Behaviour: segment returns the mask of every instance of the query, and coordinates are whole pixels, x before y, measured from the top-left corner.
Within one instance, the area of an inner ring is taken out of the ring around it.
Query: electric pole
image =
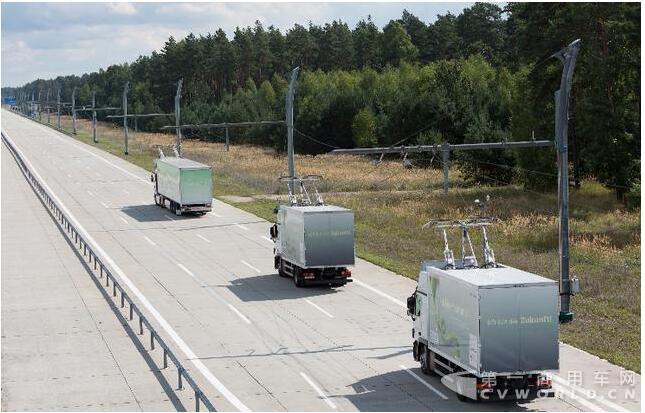
[[[123,120],[124,130],[125,150],[125,155],[128,155],[128,136],[127,113],[127,96],[129,88],[129,82],[126,82],[124,87],[123,96],[123,113],[124,115]]]
[[[97,125],[96,104],[96,91],[92,91],[92,122],[93,138],[93,142],[96,143],[98,142],[97,137]]]
[[[61,121],[60,104],[61,106],[60,97],[60,92],[61,92],[60,88],[58,88],[57,93],[57,117],[58,129],[61,129]]]
[[[175,99],[175,115],[176,137],[176,149],[179,156],[181,156],[182,151],[181,150],[181,137],[182,139],[180,124],[180,103],[183,79],[179,79],[176,92]]]
[[[38,95],[38,114],[39,122],[43,121],[42,120],[42,111],[41,90],[39,90]]]
[[[569,271],[569,212],[568,208],[569,198],[568,155],[568,137],[569,101],[571,86],[577,55],[580,49],[581,41],[577,39],[563,49],[552,56],[557,58],[564,64],[561,78],[560,89],[555,92],[555,128],[558,162],[558,182],[559,194],[558,198],[559,208],[559,234],[560,304],[560,311],[559,318],[561,322],[570,322],[573,318],[573,314],[570,309],[570,297],[575,293]]]
[[[295,91],[295,85],[299,70],[299,67],[295,67],[292,72],[287,94],[286,99],[286,114],[287,136],[288,166],[288,173],[290,178],[295,178],[294,151],[293,137],[294,123],[294,109],[293,107]],[[291,179],[288,183],[290,191],[293,193],[293,182]]]
[[[47,92],[46,99],[47,119],[47,123],[50,124],[50,89],[48,89]]]
[[[76,119],[75,99],[76,95],[77,87],[74,87],[72,91],[71,103],[72,107],[72,120],[73,134],[75,135],[77,134]]]

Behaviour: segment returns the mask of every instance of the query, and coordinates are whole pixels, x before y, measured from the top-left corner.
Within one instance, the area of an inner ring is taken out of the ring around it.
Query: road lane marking
[[[303,372],[300,373],[300,374],[314,390],[323,400],[330,408],[335,409],[338,407],[324,394],[324,392]]]
[[[197,237],[208,243],[211,243],[211,241],[203,236],[199,234],[196,234]]]
[[[559,398],[563,399],[565,396],[575,402],[579,403],[583,406],[590,411],[600,412],[604,411],[604,409],[585,399],[576,395],[573,391],[568,389],[563,386],[557,384],[553,384],[552,387],[556,394]]]
[[[125,218],[121,217],[119,217],[124,223],[129,224],[129,223]]]
[[[216,213],[211,211],[211,212],[208,213],[216,217],[221,218],[222,216]]]
[[[178,266],[185,272],[193,278],[197,278],[194,273],[187,268],[182,264],[178,262],[175,262],[177,266]]]
[[[144,235],[143,237],[147,242],[153,246],[156,246],[157,244],[153,242],[150,238]]]
[[[243,264],[252,269],[255,270],[258,274],[262,273],[262,271],[249,263],[243,260],[240,260]]]
[[[371,286],[355,278],[353,278],[353,282],[379,295],[391,301],[400,306],[405,308],[406,304],[400,300],[397,299]]]
[[[171,221],[175,221],[176,220],[171,217],[165,214],[164,217]]]
[[[326,315],[330,318],[334,318],[334,316],[325,310],[308,299],[305,299],[305,301],[309,303],[312,306],[321,312]]]
[[[8,135],[4,133],[7,138],[12,144],[32,172],[65,214],[87,241],[103,259],[106,264],[114,270],[122,281],[132,292],[139,300],[142,305],[148,310],[166,332],[175,342],[185,355],[186,357],[221,394],[233,405],[239,410],[245,412],[251,410],[243,403],[213,374],[167,321],[150,302],[116,263],[85,229],[53,191],[24,154]]]
[[[122,193],[123,192],[127,194],[129,194],[129,193],[126,189],[122,189]]]
[[[72,175],[71,174],[67,174],[67,177],[71,179],[72,177]]]
[[[88,190],[86,191],[90,196],[94,196],[92,192]]]
[[[574,391],[579,393],[588,399],[591,399],[602,404],[603,404],[611,410],[614,411],[628,412],[629,410],[626,408],[610,401],[603,397],[598,395],[593,391],[583,388],[579,386],[571,385],[564,379],[556,375],[553,375],[552,378],[553,381],[558,383],[560,387],[570,390],[570,393]],[[592,402],[589,400],[590,404]]]
[[[241,224],[235,223],[233,224],[240,228],[244,230],[249,231],[249,228]]]
[[[440,391],[433,386],[428,383],[415,373],[403,365],[400,365],[400,367],[421,383],[426,387],[438,395],[445,400],[448,400],[448,397]]]
[[[109,165],[135,178],[140,181],[149,185],[154,185],[148,180],[140,177],[115,164],[99,155],[81,146],[82,144],[78,143],[72,138],[64,138],[57,135],[55,131],[48,127],[40,124],[35,124],[35,126],[40,128],[40,129],[49,133],[53,137],[88,154],[99,159],[103,161]],[[89,169],[89,165],[85,168]]]
[[[248,324],[251,324],[251,321],[245,316],[236,308],[231,304],[228,304],[229,308],[239,316],[242,320]]]
[[[102,206],[106,208],[107,209],[110,207],[103,202],[100,202]]]
[[[266,240],[272,244],[274,244],[274,241],[269,238],[270,237],[262,236],[262,238]]]

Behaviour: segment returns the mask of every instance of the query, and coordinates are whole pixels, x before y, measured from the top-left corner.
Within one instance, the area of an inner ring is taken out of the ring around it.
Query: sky
[[[297,23],[307,26],[309,21],[320,25],[340,18],[352,28],[358,21],[370,15],[375,24],[381,28],[392,19],[400,18],[404,8],[426,22],[433,22],[438,14],[458,14],[472,3],[341,3],[329,2],[307,3],[187,3],[177,2],[155,3],[12,3],[2,2],[1,10],[1,86],[19,86],[38,78],[48,79],[61,75],[79,75],[115,64],[135,61],[140,55],[148,55],[154,50],[159,50],[170,36],[180,39],[191,33],[206,34],[221,28],[231,37],[236,26],[252,26],[257,19],[266,27],[273,25],[283,32]]]

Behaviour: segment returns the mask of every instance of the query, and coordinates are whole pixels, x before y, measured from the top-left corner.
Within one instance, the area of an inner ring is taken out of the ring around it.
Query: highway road
[[[341,288],[295,288],[291,280],[278,277],[273,269],[272,242],[267,238],[269,222],[214,199],[213,212],[201,217],[178,217],[154,205],[149,172],[51,129],[3,110],[2,128],[55,195],[106,256],[106,261],[130,289],[134,298],[157,327],[157,331],[172,346],[219,410],[390,411],[549,410],[553,411],[602,410],[640,411],[640,375],[634,375],[634,385],[619,384],[620,368],[567,345],[561,345],[561,372],[554,378],[559,397],[523,403],[462,403],[435,377],[423,376],[411,354],[411,320],[406,316],[405,299],[414,290],[415,282],[360,259],[353,271],[355,282]],[[569,372],[581,370],[584,381],[572,390]],[[594,380],[596,371],[607,372],[610,381],[601,385]],[[625,395],[624,389],[635,392]]]

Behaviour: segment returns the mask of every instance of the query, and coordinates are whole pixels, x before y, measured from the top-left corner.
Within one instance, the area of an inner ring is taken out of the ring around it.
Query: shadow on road
[[[262,275],[241,278],[232,282],[232,284],[227,286],[239,299],[246,302],[255,301],[293,300],[316,296],[332,294],[339,292],[343,287],[314,286],[310,287],[299,288],[295,286],[291,278],[284,278],[277,275],[277,273]]]
[[[123,212],[132,218],[140,222],[157,222],[161,221],[168,222],[170,221],[169,216],[173,220],[188,220],[201,218],[201,216],[195,215],[186,215],[178,216],[174,214],[167,209],[162,208],[153,204],[148,205],[138,205],[126,206],[121,209]]]

